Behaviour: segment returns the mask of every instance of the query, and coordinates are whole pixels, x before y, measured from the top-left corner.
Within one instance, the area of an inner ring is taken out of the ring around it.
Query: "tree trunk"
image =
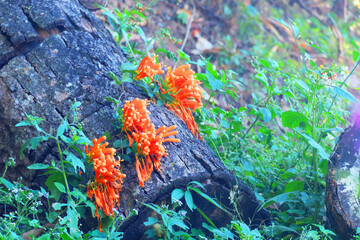
[[[360,225],[360,205],[359,201],[360,197],[360,179],[359,175],[360,171],[360,160],[359,156],[360,144],[360,122],[356,122],[353,126],[346,129],[341,135],[330,159],[326,182],[327,182],[326,195],[326,209],[329,220],[336,234],[342,239],[351,239]]]
[[[17,168],[6,176],[11,179],[21,176],[28,185],[36,188],[39,177],[37,173],[26,168],[31,163],[49,162],[58,157],[52,142],[35,150],[26,151],[23,159],[19,158],[20,146],[35,134],[30,128],[14,128],[16,124],[25,118],[25,113],[44,118],[48,130],[56,128],[69,109],[71,100],[75,99],[83,103],[79,113],[85,132],[90,139],[102,136],[104,132],[114,133],[112,127],[114,108],[112,104],[104,100],[104,97],[121,97],[122,102],[136,98],[145,98],[136,86],[129,84],[120,87],[112,84],[107,74],[111,71],[118,75],[121,64],[126,61],[124,54],[103,25],[86,9],[75,0],[50,0],[46,1],[28,0],[2,0],[0,4],[0,132],[0,170],[10,156],[17,159]],[[177,137],[181,139],[181,143],[167,145],[168,158],[162,159],[162,172],[153,174],[151,180],[145,183],[145,188],[139,188],[134,163],[122,163],[123,172],[127,175],[123,183],[120,212],[126,215],[128,209],[139,209],[139,216],[131,218],[122,226],[126,239],[140,239],[146,229],[144,223],[151,212],[140,203],[161,203],[170,201],[170,194],[174,188],[184,188],[189,181],[198,181],[204,185],[208,195],[218,198],[220,202],[231,208],[229,197],[230,190],[237,184],[238,206],[243,216],[244,221],[256,226],[263,223],[271,223],[269,212],[263,209],[259,211],[259,203],[252,191],[241,182],[234,178],[215,155],[206,143],[193,137],[186,124],[165,108],[150,104],[148,108],[151,113],[150,117],[155,127],[177,125],[179,133]],[[230,217],[219,211],[203,198],[196,202],[210,216],[214,215],[213,221],[221,227]],[[199,224],[203,221],[199,217]]]

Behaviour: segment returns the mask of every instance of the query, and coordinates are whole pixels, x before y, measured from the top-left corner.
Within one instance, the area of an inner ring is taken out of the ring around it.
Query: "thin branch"
[[[196,7],[193,1],[191,1],[191,3],[193,7],[193,12],[189,22],[187,28],[186,34],[181,47],[180,50],[181,51],[183,51],[184,48],[188,38],[190,31],[192,23],[193,22],[196,11]],[[175,63],[174,68],[174,69],[176,68],[179,61],[179,60]],[[179,54],[178,52],[178,56],[179,58]]]

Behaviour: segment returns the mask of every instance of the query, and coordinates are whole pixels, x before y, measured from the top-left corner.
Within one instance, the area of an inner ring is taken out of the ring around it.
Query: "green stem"
[[[204,108],[206,108],[211,98],[217,94],[214,94],[213,92],[211,93],[209,98],[204,106]]]
[[[312,161],[314,176],[314,194],[316,198],[315,201],[315,210],[313,218],[314,218],[314,222],[316,222],[318,213],[319,211],[319,202],[317,197],[318,193],[318,166],[316,150],[313,146],[312,155]],[[317,129],[318,123],[317,119],[316,94],[317,84],[316,82],[314,89],[312,103],[312,137],[316,143],[317,141],[318,143]],[[319,117],[321,114],[321,112],[319,112]]]
[[[260,113],[259,113],[254,121],[242,137],[242,139],[246,139],[245,138],[250,131],[256,123],[260,118]],[[271,92],[268,96],[266,101],[264,105],[263,106],[263,107],[267,107],[266,106],[272,96],[272,94]]]
[[[5,169],[0,180],[0,184],[2,181],[2,180],[5,176],[6,172],[8,168],[8,166],[9,165],[5,164]]]
[[[315,210],[314,214],[313,221],[316,222],[318,215],[320,204],[318,200],[318,166],[316,154],[316,150],[317,149],[313,148],[312,155],[313,153],[312,160],[314,175],[314,194],[316,199],[315,200]]]
[[[345,85],[346,82],[353,73],[359,64],[360,62],[360,54],[355,63],[355,64],[352,69],[348,75],[340,85],[339,87],[341,88],[341,87]],[[331,104],[328,110],[329,113],[336,99],[337,95],[338,94],[336,94],[333,99]]]
[[[68,184],[67,178],[64,165],[63,156],[63,152],[61,150],[60,143],[58,138],[56,138],[57,145],[59,153],[61,164],[62,169],[62,173],[64,178],[66,188],[68,197],[70,197],[70,190]]]

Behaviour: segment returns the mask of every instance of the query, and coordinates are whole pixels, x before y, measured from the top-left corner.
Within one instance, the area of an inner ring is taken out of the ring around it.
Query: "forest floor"
[[[347,66],[351,69],[353,62],[351,56],[353,49],[351,43],[358,40],[354,24],[355,18],[353,17],[359,9],[355,7],[353,13],[345,12],[343,23],[332,25],[328,19],[332,19],[329,14],[332,9],[331,4],[323,1],[312,1],[307,6],[305,1],[289,1],[276,1],[224,0],[178,1],[180,0],[152,1],[109,0],[106,9],[118,9],[122,12],[126,9],[137,9],[137,5],[145,7],[144,15],[148,18],[139,24],[148,38],[154,39],[154,49],[161,47],[171,52],[175,52],[182,47],[182,43],[186,38],[186,43],[183,47],[183,51],[191,56],[191,60],[195,62],[200,58],[200,54],[205,57],[211,57],[211,62],[220,69],[231,69],[237,73],[243,85],[236,85],[241,99],[240,105],[251,102],[252,85],[254,69],[251,63],[254,56],[262,58],[270,58],[283,61],[287,67],[293,65],[299,68],[300,53],[296,43],[290,31],[275,19],[293,20],[300,30],[300,35],[298,42],[318,65],[330,66],[334,63]],[[360,88],[360,81],[354,73],[348,81],[352,95],[360,96],[356,88]],[[139,34],[133,33],[130,38],[130,42],[136,42],[138,47],[144,45]],[[227,100],[219,94],[215,102],[224,108],[228,105]],[[102,10],[95,13],[105,22],[107,22]],[[171,59],[167,60],[165,64],[169,63]],[[312,43],[318,46],[313,48]],[[124,38],[121,43],[125,44]],[[176,44],[175,39],[180,43]]]

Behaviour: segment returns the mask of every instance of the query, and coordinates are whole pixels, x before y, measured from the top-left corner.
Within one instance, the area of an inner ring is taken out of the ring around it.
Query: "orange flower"
[[[136,163],[136,170],[138,177],[140,186],[143,187],[145,182],[150,179],[154,164],[156,170],[160,171],[160,159],[164,156],[168,156],[163,145],[164,142],[180,142],[180,140],[175,138],[167,138],[177,134],[177,131],[173,131],[176,127],[175,125],[167,128],[163,126],[156,130],[154,124],[152,124],[148,115],[149,113],[146,108],[147,104],[147,100],[134,99],[132,102],[126,101],[123,113],[123,121],[124,125],[123,129],[126,133],[128,137],[130,146],[132,146],[135,140],[137,148],[135,153]]]
[[[124,108],[122,120],[124,124],[123,130],[128,131],[136,131],[145,129],[151,127],[150,119],[149,119],[148,115],[150,112],[146,109],[149,102],[145,99],[141,100],[137,98],[130,102],[126,101]]]
[[[156,63],[156,58],[155,60],[156,55],[152,57],[151,58],[148,54],[147,56],[143,58],[139,65],[139,66],[136,71],[138,73],[137,74],[134,78],[134,80],[138,80],[148,77],[152,80],[150,81],[153,82],[153,77],[157,74],[163,74],[164,72],[161,68],[162,64],[160,63]]]
[[[192,108],[190,109],[195,110],[203,106],[201,100],[203,91],[200,86],[200,81],[196,80],[194,76],[194,71],[190,69],[190,65],[189,64],[183,65],[177,68],[172,72],[170,67],[168,68],[166,76],[167,86],[172,92],[171,96],[175,99],[177,103],[187,108]]]
[[[119,193],[122,187],[122,179],[126,177],[126,175],[121,173],[119,169],[120,167],[120,159],[115,160],[114,155],[116,150],[112,148],[105,148],[109,143],[104,143],[100,146],[99,144],[106,140],[105,136],[93,140],[93,146],[86,146],[86,155],[90,158],[89,162],[92,161],[94,169],[95,175],[94,181],[87,185],[87,195],[90,199],[94,197],[94,203],[96,207],[96,211],[95,216],[100,219],[100,232],[101,230],[101,221],[99,213],[98,214],[99,208],[106,216],[113,215],[113,208],[119,205]]]
[[[185,122],[190,131],[192,132],[194,136],[199,138],[200,140],[204,139],[200,136],[200,132],[198,126],[195,121],[191,111],[192,110],[181,105],[172,104],[170,105],[167,104],[168,109],[170,110],[181,119]]]
[[[139,186],[144,187],[144,182],[150,179],[151,178],[151,174],[153,170],[151,159],[147,158],[146,157],[145,162],[143,157],[142,161],[141,163],[137,156],[136,155],[136,170],[138,177],[139,182]]]
[[[179,66],[172,72],[170,67],[168,68],[165,80],[165,86],[166,90],[159,88],[162,94],[170,93],[174,100],[171,104],[164,104],[181,119],[185,122],[192,133],[200,139],[202,139],[200,136],[198,126],[195,121],[192,114],[191,110],[195,110],[203,106],[201,100],[203,91],[200,86],[200,81],[196,80],[194,76],[194,71],[190,69],[190,64]]]
[[[87,145],[85,146],[86,150],[86,155],[89,159],[88,163],[94,159],[101,157],[101,154],[105,154],[106,155],[110,154],[110,155],[115,153],[117,151],[113,148],[106,148],[108,145],[108,143],[106,142],[100,146],[99,144],[106,140],[106,136],[102,136],[101,138],[97,139],[93,139],[93,146],[89,146],[89,148]]]

